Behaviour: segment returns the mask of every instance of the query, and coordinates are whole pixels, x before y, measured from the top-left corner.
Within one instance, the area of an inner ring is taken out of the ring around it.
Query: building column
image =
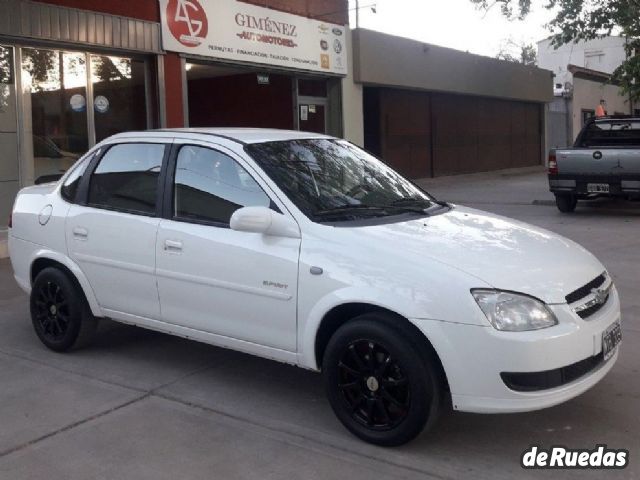
[[[346,35],[347,54],[349,60],[347,76],[342,79],[342,96],[343,134],[344,138],[362,147],[364,146],[363,85],[355,82],[354,65],[356,61],[356,57],[359,53],[357,46],[353,46],[353,30],[346,28]]]
[[[177,128],[184,127],[185,123],[183,103],[183,81],[182,62],[181,57],[176,53],[169,52],[163,57],[164,67],[164,91],[160,94],[164,96],[165,102],[166,128]]]

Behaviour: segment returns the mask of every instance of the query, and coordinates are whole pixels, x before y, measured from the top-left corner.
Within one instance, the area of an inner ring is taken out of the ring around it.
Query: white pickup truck
[[[627,116],[611,116],[590,119],[580,133],[573,147],[553,149],[549,153],[548,174],[550,190],[555,194],[557,207],[562,212],[574,212],[578,200],[595,198],[605,196],[612,196],[633,199],[640,199],[640,118]]]

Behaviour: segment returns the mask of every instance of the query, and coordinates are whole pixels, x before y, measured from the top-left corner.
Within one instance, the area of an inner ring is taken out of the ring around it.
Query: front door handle
[[[164,245],[164,250],[166,251],[177,252],[181,252],[182,250],[182,243],[181,241],[171,240],[165,240]]]
[[[76,239],[83,240],[87,240],[89,231],[85,228],[80,227],[76,227],[74,228],[73,229],[73,235]]]

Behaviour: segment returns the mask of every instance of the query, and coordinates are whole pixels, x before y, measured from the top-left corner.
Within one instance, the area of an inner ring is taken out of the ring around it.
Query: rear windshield
[[[631,146],[640,146],[640,120],[612,120],[608,121],[597,121],[588,125],[579,137],[576,146],[581,147],[608,146],[616,146],[620,147]]]

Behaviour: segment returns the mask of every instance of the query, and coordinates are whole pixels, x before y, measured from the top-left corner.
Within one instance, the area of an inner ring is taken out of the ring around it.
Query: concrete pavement
[[[29,324],[27,297],[16,289],[7,260],[0,263],[0,479],[67,478],[71,479],[276,478],[324,479],[419,478],[561,478],[640,477],[640,379],[640,204],[601,202],[579,207],[575,215],[562,215],[550,203],[552,199],[539,169],[426,180],[420,183],[439,197],[528,221],[573,238],[595,253],[611,272],[622,297],[624,342],[619,362],[600,384],[574,401],[535,413],[491,416],[454,413],[445,415],[433,431],[400,448],[384,449],[365,444],[348,434],[334,417],[324,396],[319,375],[300,369],[132,327],[104,321],[96,342],[89,348],[69,354],[55,354],[41,346]],[[631,450],[631,465],[622,471],[523,471],[519,464],[521,452],[532,443],[590,448],[599,443]]]

